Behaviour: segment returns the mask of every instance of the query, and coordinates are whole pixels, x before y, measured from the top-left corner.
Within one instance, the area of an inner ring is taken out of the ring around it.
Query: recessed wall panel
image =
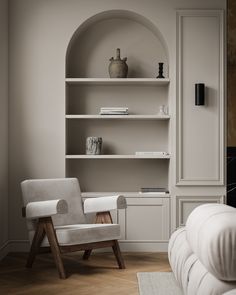
[[[177,123],[178,128],[177,141],[178,154],[177,169],[177,184],[182,185],[222,185],[223,181],[224,133],[223,129],[224,123],[224,77],[223,73],[224,71],[223,24],[223,16],[221,11],[188,11],[184,12],[180,12],[178,18],[178,65],[177,79],[178,93],[177,101],[178,105]],[[205,83],[205,104],[201,106],[195,105],[195,83]]]

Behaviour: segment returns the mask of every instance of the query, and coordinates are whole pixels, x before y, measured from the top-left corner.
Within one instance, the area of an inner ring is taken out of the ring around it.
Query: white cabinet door
[[[122,237],[121,243],[126,244],[121,248],[128,250],[135,250],[146,251],[144,250],[162,251],[166,250],[167,243],[169,238],[170,226],[170,213],[169,198],[152,198],[146,197],[140,198],[127,198],[127,210],[120,210],[118,214],[118,221],[121,225]]]

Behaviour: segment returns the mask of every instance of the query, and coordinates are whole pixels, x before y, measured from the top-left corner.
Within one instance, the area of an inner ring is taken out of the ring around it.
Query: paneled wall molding
[[[225,38],[224,10],[179,10],[177,13],[177,75],[176,83],[177,95],[177,135],[176,150],[177,154],[176,173],[176,185],[183,186],[213,186],[224,185],[225,179],[225,169],[224,165],[225,151],[225,133],[224,129],[225,123]],[[206,102],[206,106],[194,106],[194,83],[200,82],[206,83]],[[210,42],[207,37],[209,34],[216,45],[215,50],[208,49],[208,44],[201,43],[202,39],[207,41],[205,43]],[[198,24],[203,26],[202,22],[203,20],[210,25],[206,27],[207,32],[196,28]],[[198,50],[201,46],[206,47],[206,53],[202,57],[200,51],[197,57]],[[216,69],[212,75],[212,64]],[[206,122],[209,114],[209,124]],[[190,48],[195,48],[194,53]],[[215,55],[212,54],[213,50]]]
[[[7,240],[0,248],[0,262],[8,253],[13,252],[28,252],[30,247],[30,243],[29,240]]]
[[[188,216],[192,211],[194,208],[202,204],[211,203],[222,203],[222,204],[226,203],[226,199],[225,195],[203,195],[199,196],[181,195],[177,196],[176,197],[176,228],[180,226],[186,225],[185,224],[186,220]]]

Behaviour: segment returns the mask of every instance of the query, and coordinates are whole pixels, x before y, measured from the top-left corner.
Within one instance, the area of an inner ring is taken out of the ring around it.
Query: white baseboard
[[[168,250],[168,242],[140,242],[134,241],[136,242],[123,241],[119,241],[120,247],[122,251],[129,252],[167,252]]]
[[[29,250],[29,245],[30,245],[28,240],[7,240],[0,248],[0,260],[2,260],[8,253],[13,252],[28,252]]]
[[[9,245],[9,252],[28,252],[30,248],[30,245],[29,240],[10,240],[8,241]]]
[[[131,252],[167,252],[168,246],[168,242],[157,243],[155,242],[132,242],[120,241],[120,246],[122,251]],[[29,245],[29,240],[7,240],[0,248],[0,260],[2,260],[8,253],[13,252],[29,252],[30,244]],[[103,251],[105,250],[101,249],[97,251],[100,252],[105,252]]]

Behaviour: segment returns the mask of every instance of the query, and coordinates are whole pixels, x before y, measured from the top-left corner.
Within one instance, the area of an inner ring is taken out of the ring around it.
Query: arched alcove
[[[116,48],[121,48],[121,57],[128,57],[127,63],[129,67],[128,77],[133,78],[153,78],[157,76],[158,72],[158,62],[164,62],[164,74],[168,77],[168,52],[165,40],[156,26],[144,17],[131,11],[121,10],[109,10],[93,16],[84,22],[74,33],[68,46],[66,57],[66,77],[79,77],[83,78],[90,77],[109,77],[108,71],[109,59],[116,54]]]

